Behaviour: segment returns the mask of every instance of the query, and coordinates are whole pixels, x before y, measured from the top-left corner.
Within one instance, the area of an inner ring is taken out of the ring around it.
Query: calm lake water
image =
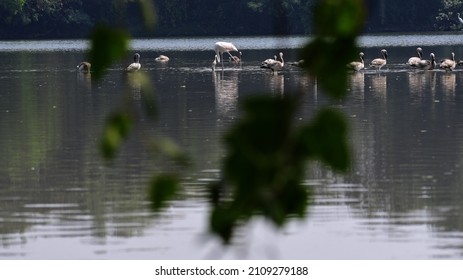
[[[134,132],[114,161],[106,164],[98,150],[99,140],[107,115],[129,101],[142,107],[141,81],[122,70],[131,62],[131,55],[114,65],[100,82],[92,81],[91,74],[76,73],[75,67],[85,56],[87,41],[18,41],[0,42],[0,206],[0,259],[370,259],[461,259],[463,253],[463,71],[418,71],[407,68],[405,62],[416,53],[416,47],[422,46],[426,57],[433,51],[438,61],[454,52],[458,61],[463,55],[463,35],[437,34],[413,35],[364,36],[359,40],[368,62],[379,56],[380,48],[388,48],[389,62],[380,73],[370,69],[350,75],[349,98],[333,105],[347,115],[350,126],[350,140],[354,157],[352,171],[344,175],[336,174],[316,163],[308,164],[308,175],[304,183],[315,194],[305,220],[295,220],[282,230],[277,230],[258,217],[239,231],[233,246],[223,248],[218,240],[207,233],[207,203],[205,187],[219,176],[220,161],[224,153],[221,137],[240,116],[240,101],[257,94],[283,95],[302,90],[307,94],[297,121],[308,121],[317,109],[330,103],[314,79],[307,77],[299,68],[287,65],[276,77],[259,67],[261,61],[283,51],[287,62],[297,60],[298,50],[306,40],[302,37],[274,37],[135,40],[131,48],[141,54],[142,73],[149,77],[156,94],[159,116],[155,122],[140,116]],[[170,137],[187,150],[195,164],[183,174],[183,192],[160,214],[151,213],[146,198],[146,187],[153,174],[173,168],[168,161],[154,157],[149,141],[153,137]],[[212,72],[213,44],[220,39],[232,41],[243,53],[243,63],[238,67],[226,62],[225,71]],[[163,65],[153,60],[161,53],[170,56],[171,60]]]

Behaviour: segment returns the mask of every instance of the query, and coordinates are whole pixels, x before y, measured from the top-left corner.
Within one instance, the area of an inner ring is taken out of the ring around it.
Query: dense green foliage
[[[437,16],[436,28],[440,30],[462,30],[463,26],[457,19],[457,13],[461,13],[463,15],[463,0],[442,0],[443,4],[440,6],[438,15]]]
[[[178,0],[154,0],[156,13],[151,19],[157,21],[156,28],[147,30],[140,14],[146,14],[147,7],[154,2],[145,0],[3,0],[0,3],[0,38],[47,38],[70,37],[86,37],[95,25],[103,23],[128,29],[134,37],[143,36],[183,36],[248,35],[305,34],[313,34],[312,8],[317,0],[225,0],[221,1],[203,0],[190,1]],[[405,6],[403,0],[367,0],[364,4],[368,12],[368,17],[363,31],[370,32],[399,31],[406,32],[461,29],[461,27],[455,14],[463,7],[463,0],[441,0],[431,1],[407,0]]]

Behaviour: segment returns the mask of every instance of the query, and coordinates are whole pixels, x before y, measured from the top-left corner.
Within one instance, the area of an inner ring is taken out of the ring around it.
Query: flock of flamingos
[[[413,68],[424,70],[432,70],[438,67],[446,71],[451,71],[455,69],[456,65],[463,65],[463,61],[455,62],[455,54],[453,51],[451,54],[451,58],[441,60],[439,65],[437,65],[434,53],[430,53],[430,59],[428,60],[423,58],[422,48],[418,47],[417,52],[418,56],[410,57],[406,64]],[[386,50],[382,48],[381,53],[382,57],[373,59],[369,65],[375,68],[378,72],[387,63],[387,59],[388,55]],[[349,63],[347,67],[355,71],[359,71],[365,68],[364,53],[360,52],[359,56],[360,60]]]
[[[418,46],[417,51],[418,56],[411,57],[406,64],[413,68],[424,70],[432,70],[438,67],[446,71],[451,71],[455,69],[456,65],[463,65],[463,60],[458,62],[455,61],[455,54],[451,52],[451,58],[441,60],[438,66],[436,62],[434,53],[430,53],[430,59],[423,59],[422,49]],[[216,42],[214,46],[215,56],[212,65],[212,71],[216,71],[216,65],[220,63],[223,71],[224,67],[224,60],[223,56],[226,52],[229,56],[229,61],[237,64],[241,62],[241,54],[232,42]],[[273,74],[277,74],[277,72],[283,69],[285,64],[282,51],[279,54],[279,59],[276,57],[267,59],[261,63],[260,67],[271,70]],[[380,58],[376,58],[371,61],[369,66],[374,68],[379,72],[383,66],[387,64],[387,60],[388,54],[386,50],[382,49]],[[359,61],[354,61],[347,64],[347,67],[355,71],[359,71],[365,68],[364,53],[360,52],[359,57]],[[141,69],[140,58],[140,54],[134,53],[133,63],[132,63],[126,67],[126,71],[131,72],[135,72]],[[91,63],[84,61],[77,66],[79,72],[89,73],[91,69]],[[158,62],[165,62],[169,61],[169,56],[161,55],[154,59]],[[290,65],[301,66],[305,61],[301,60]],[[239,57],[231,54],[232,51],[239,53]]]
[[[241,51],[240,53],[233,43],[227,42],[216,42],[214,46],[214,50],[216,54],[212,63],[212,70],[215,71],[216,64],[220,63],[224,70],[224,63],[223,54],[226,53],[229,55],[229,61],[236,63],[241,63]],[[284,67],[283,53],[281,51],[279,54],[280,60],[278,60],[276,56],[272,59],[268,59],[262,62],[261,68],[266,68],[271,70],[275,74]],[[135,72],[141,70],[140,55],[141,54],[135,53],[133,58],[133,62],[125,68],[126,71],[131,72]],[[91,63],[86,61],[82,61],[77,67],[78,71],[85,73],[91,72]],[[158,62],[165,62],[169,61],[169,56],[161,55],[154,59]],[[230,51],[234,51],[239,53],[239,57],[231,55]]]

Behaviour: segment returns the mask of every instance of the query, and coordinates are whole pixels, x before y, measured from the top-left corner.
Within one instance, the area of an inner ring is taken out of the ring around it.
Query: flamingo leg
[[[220,53],[221,57],[222,70],[224,70],[223,56],[223,52]]]

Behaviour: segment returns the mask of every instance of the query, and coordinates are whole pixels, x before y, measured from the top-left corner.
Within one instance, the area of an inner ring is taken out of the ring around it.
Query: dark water
[[[243,64],[235,67],[227,62],[225,70],[213,73],[210,68],[213,58],[212,39],[136,40],[132,47],[141,53],[142,74],[148,77],[155,91],[159,112],[156,122],[140,115],[134,132],[115,160],[108,165],[97,151],[104,121],[111,112],[129,103],[142,107],[141,82],[138,75],[129,75],[121,70],[132,61],[129,57],[113,66],[101,82],[92,81],[90,75],[76,73],[75,67],[85,56],[86,41],[30,41],[0,42],[0,192],[0,259],[189,259],[218,258],[352,259],[457,259],[463,256],[463,179],[461,175],[463,154],[463,71],[414,71],[404,65],[410,56],[415,56],[417,46],[422,46],[427,57],[432,50],[439,61],[455,52],[458,60],[463,54],[462,47],[451,44],[462,40],[460,35],[445,36],[430,34],[423,36],[368,36],[360,39],[367,62],[379,55],[379,49],[386,47],[389,54],[388,63],[380,73],[370,69],[350,75],[349,98],[333,104],[348,116],[351,130],[350,139],[354,156],[352,171],[346,175],[335,174],[316,163],[309,164],[305,185],[315,191],[314,201],[304,221],[295,221],[279,232],[262,220],[256,219],[239,232],[234,246],[225,249],[207,233],[207,204],[204,195],[205,186],[217,177],[223,150],[221,139],[223,134],[239,117],[239,103],[247,97],[258,94],[283,95],[302,90],[308,92],[297,120],[308,121],[318,107],[329,103],[314,79],[306,77],[300,69],[288,65],[276,77],[258,67],[261,61],[283,50],[287,61],[295,61],[304,38],[230,38],[243,52]],[[161,214],[152,213],[146,200],[146,187],[153,174],[173,168],[169,161],[155,157],[149,141],[152,137],[169,137],[186,149],[194,160],[194,165],[183,173],[183,193]],[[172,57],[167,64],[155,63],[154,58],[162,53]]]

